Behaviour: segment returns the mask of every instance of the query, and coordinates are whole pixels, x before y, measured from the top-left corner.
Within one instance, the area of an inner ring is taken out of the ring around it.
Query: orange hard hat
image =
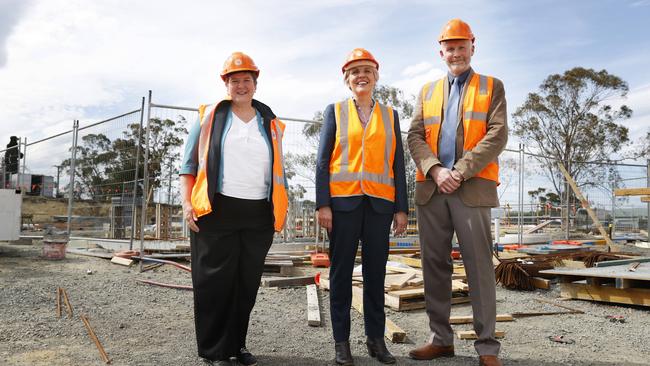
[[[342,71],[344,74],[349,64],[358,61],[368,61],[373,64],[379,70],[379,64],[372,54],[364,48],[356,48],[351,51],[349,55],[347,56],[345,61],[342,67]]]
[[[247,55],[242,52],[233,52],[225,61],[220,75],[222,80],[226,81],[226,76],[232,73],[244,71],[249,71],[254,73],[257,78],[259,75],[259,70],[251,57]]]
[[[449,21],[443,28],[438,40],[439,43],[444,41],[451,40],[459,40],[465,39],[474,42],[475,38],[473,34],[469,25],[460,19],[456,18]]]

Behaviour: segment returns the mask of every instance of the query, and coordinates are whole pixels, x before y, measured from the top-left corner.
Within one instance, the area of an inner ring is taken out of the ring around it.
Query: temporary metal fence
[[[188,229],[182,217],[178,176],[187,131],[198,119],[197,108],[152,103],[151,91],[146,106],[144,97],[139,109],[94,123],[73,122],[73,129],[28,144],[24,137],[14,149],[24,154],[18,169],[22,174],[7,175],[7,164],[2,160],[2,185],[23,189],[26,201],[34,204],[24,206],[25,221],[23,227],[25,234],[53,225],[68,229],[75,236],[128,240],[130,248],[138,245],[133,242],[147,238],[174,240],[188,238]],[[517,235],[517,242],[523,242],[524,229],[547,221],[554,221],[545,228],[554,238],[571,239],[593,230],[592,223],[581,203],[576,201],[574,194],[568,194],[564,178],[556,177],[558,192],[544,169],[540,158],[521,145],[516,148],[508,148],[499,156],[500,172],[499,198],[502,205],[492,212],[503,230]],[[287,125],[282,140],[289,182],[290,205],[286,229],[277,236],[279,241],[314,241],[317,229],[315,218],[315,162],[320,121],[279,117]],[[583,175],[577,182],[601,221],[614,235],[624,238],[648,229],[649,205],[641,203],[637,197],[617,198],[612,194],[615,188],[650,186],[648,162],[634,162],[630,164],[589,163],[594,174]],[[414,203],[415,181],[415,166],[406,151],[407,183],[409,206],[407,237],[418,234]]]

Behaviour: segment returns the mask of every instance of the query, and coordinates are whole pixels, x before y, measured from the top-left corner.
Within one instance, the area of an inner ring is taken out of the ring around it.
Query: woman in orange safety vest
[[[330,306],[335,348],[335,362],[340,365],[354,365],[349,343],[350,325],[350,308],[352,297],[351,279],[358,245],[362,241],[363,302],[366,342],[369,354],[385,364],[395,363],[395,359],[387,349],[383,338],[385,325],[384,302],[384,278],[389,246],[390,227],[393,221],[395,234],[402,234],[406,228],[408,209],[403,150],[398,115],[391,107],[378,103],[371,97],[378,78],[378,63],[371,53],[362,48],[356,48],[350,53],[342,68],[345,84],[352,92],[352,98],[330,105],[325,109],[317,160],[316,187],[316,197],[319,223],[330,232]]]
[[[247,350],[246,339],[250,314],[254,305],[263,270],[264,260],[272,243],[274,232],[282,230],[286,216],[288,201],[282,154],[282,139],[284,124],[277,119],[269,107],[254,99],[259,71],[250,56],[236,51],[225,62],[221,75],[227,90],[228,98],[217,103],[199,107],[199,119],[190,132],[187,140],[180,178],[184,217],[190,229],[195,325],[199,356],[215,365],[230,365],[230,358],[235,356],[240,364],[249,366],[257,363],[256,358]]]

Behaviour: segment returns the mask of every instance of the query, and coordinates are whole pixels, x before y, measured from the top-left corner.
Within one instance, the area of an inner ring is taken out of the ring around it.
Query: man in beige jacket
[[[469,25],[459,19],[452,19],[443,29],[439,39],[441,57],[448,67],[449,73],[443,79],[426,84],[419,94],[414,116],[408,135],[409,149],[418,169],[415,198],[423,266],[426,306],[431,334],[428,343],[408,353],[411,358],[424,360],[454,356],[453,333],[450,324],[452,263],[450,258],[452,236],[456,232],[468,280],[474,319],[474,328],[478,336],[475,346],[481,366],[501,366],[498,356],[500,344],[494,337],[496,317],[496,295],[492,251],[490,208],[498,206],[497,186],[498,182],[498,156],[504,148],[508,138],[505,92],[501,81],[493,77],[476,74],[469,65],[475,49],[474,38]]]

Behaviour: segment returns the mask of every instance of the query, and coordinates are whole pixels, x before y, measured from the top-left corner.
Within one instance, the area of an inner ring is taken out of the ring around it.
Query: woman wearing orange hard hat
[[[240,364],[249,366],[257,364],[256,358],[247,350],[246,339],[250,314],[254,305],[263,270],[264,260],[272,242],[275,231],[280,231],[284,225],[288,205],[287,190],[282,153],[282,139],[284,124],[277,118],[269,107],[253,98],[256,89],[259,70],[251,58],[242,52],[235,52],[225,61],[221,75],[229,97],[214,104],[200,106],[198,120],[189,133],[180,174],[181,189],[184,217],[191,231],[192,280],[194,291],[194,310],[198,355],[215,365],[230,365],[230,358],[235,357]]]
[[[347,57],[342,67],[344,82],[352,93],[352,97],[343,101],[331,104],[325,109],[317,160],[316,187],[316,200],[319,224],[330,232],[330,305],[335,351],[335,362],[340,365],[354,365],[349,343],[350,325],[350,307],[352,299],[351,279],[359,240],[362,244],[363,301],[366,342],[369,355],[386,364],[395,363],[395,359],[388,350],[384,341],[385,318],[384,307],[384,278],[389,246],[389,238],[392,222],[395,234],[402,234],[406,228],[408,210],[403,150],[398,115],[391,107],[376,102],[372,96],[378,77],[379,64],[372,54],[363,48],[356,48]]]

